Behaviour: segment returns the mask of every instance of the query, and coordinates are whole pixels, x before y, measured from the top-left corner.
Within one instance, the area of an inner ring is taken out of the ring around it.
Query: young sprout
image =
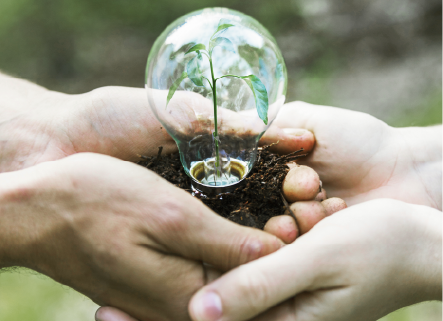
[[[233,43],[225,37],[221,37],[220,34],[227,29],[234,26],[229,20],[221,19],[216,30],[210,39],[208,48],[203,44],[195,44],[184,54],[186,55],[195,52],[196,54],[187,64],[186,69],[179,78],[175,80],[169,91],[167,98],[167,106],[181,82],[187,77],[197,86],[204,86],[203,81],[207,81],[213,93],[214,115],[214,124],[215,128],[213,135],[215,146],[215,166],[217,170],[217,176],[221,175],[221,166],[219,148],[220,139],[218,135],[217,114],[217,89],[216,84],[218,79],[229,77],[243,79],[252,91],[255,99],[255,103],[259,118],[267,125],[268,123],[268,97],[266,88],[259,78],[253,74],[245,76],[241,76],[229,74],[214,79],[213,63],[212,58],[212,53],[215,47],[219,46],[229,51],[235,52]],[[202,53],[209,59],[211,74],[211,80],[203,76],[200,66],[203,58]]]

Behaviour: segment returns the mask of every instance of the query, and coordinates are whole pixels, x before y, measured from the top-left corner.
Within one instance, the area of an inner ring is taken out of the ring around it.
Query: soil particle
[[[281,191],[282,183],[289,169],[286,164],[306,155],[300,153],[304,150],[300,150],[284,156],[280,156],[269,151],[269,145],[259,149],[256,164],[249,174],[244,184],[231,193],[226,193],[210,197],[205,197],[196,193],[194,195],[215,212],[228,219],[241,225],[262,229],[266,223],[271,217],[284,214],[286,208],[281,198]],[[192,194],[191,184],[191,180],[186,174],[181,164],[179,154],[161,155],[162,148],[160,146],[158,155],[153,157],[141,156],[138,164],[148,169],[153,171],[176,186],[183,189]]]

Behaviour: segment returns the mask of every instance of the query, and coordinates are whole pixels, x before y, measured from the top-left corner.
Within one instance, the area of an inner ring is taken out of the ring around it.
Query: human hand
[[[274,236],[258,230],[240,226],[218,216],[189,194],[173,186],[155,174],[137,165],[98,154],[79,154],[56,161],[47,162],[19,171],[0,174],[0,210],[2,214],[0,229],[0,266],[25,266],[45,274],[57,281],[73,288],[89,297],[98,304],[111,306],[124,310],[140,320],[189,320],[187,305],[193,293],[219,273],[215,269],[224,271],[272,252],[281,247],[282,243]],[[215,268],[204,268],[202,262],[210,264]]]
[[[0,138],[2,142],[0,149],[0,172],[12,171],[24,168],[46,161],[56,160],[80,152],[90,152],[99,153],[131,161],[139,161],[139,155],[154,156],[157,152],[159,146],[163,146],[163,152],[167,154],[178,150],[175,143],[155,117],[149,106],[145,88],[103,87],[84,94],[76,95],[68,95],[50,91],[36,85],[0,74]],[[190,118],[197,111],[213,113],[212,103],[201,95],[190,92],[177,92],[175,98],[168,107],[174,112],[172,116],[178,119],[184,118],[182,131],[189,130],[189,121],[207,122],[207,119]],[[305,130],[305,136],[297,136],[277,128],[267,134],[269,141],[282,140],[282,145],[289,144],[298,148],[303,147],[307,150],[313,149],[314,136]],[[248,130],[241,121],[232,121],[236,114],[220,107],[220,129],[224,131],[233,130],[247,136]],[[163,99],[164,93],[160,92],[153,96]],[[222,121],[226,118],[230,121]]]
[[[199,291],[191,300],[190,313],[194,321],[232,321],[236,320],[273,321],[285,320],[310,321],[375,320],[401,307],[426,300],[442,300],[442,247],[441,212],[426,206],[414,205],[387,199],[380,199],[367,202],[347,208],[323,220],[295,242],[270,255],[232,270]]]
[[[297,162],[311,167],[318,173],[329,196],[335,196],[344,199],[348,205],[358,204],[365,201],[383,197],[396,199],[411,203],[430,206],[442,210],[442,168],[442,139],[441,126],[422,128],[394,128],[367,114],[331,107],[313,105],[302,102],[293,102],[284,106],[272,125],[281,128],[303,128],[312,132],[316,140],[316,145],[308,157]],[[284,146],[275,145],[274,150],[282,152],[287,152]]]

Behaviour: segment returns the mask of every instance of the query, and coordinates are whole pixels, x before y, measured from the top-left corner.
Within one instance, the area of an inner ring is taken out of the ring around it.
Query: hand
[[[303,128],[312,132],[317,140],[313,151],[306,159],[299,162],[313,168],[319,174],[328,195],[342,198],[350,205],[357,204],[365,201],[383,197],[396,199],[411,203],[430,206],[442,210],[442,168],[442,137],[441,126],[422,128],[393,128],[381,121],[367,114],[331,107],[313,105],[301,102],[295,102],[284,105],[273,125],[282,128]]]
[[[401,307],[426,300],[442,300],[442,244],[442,213],[428,207],[408,204],[398,201],[384,199],[366,202],[341,211],[321,221],[308,233],[295,242],[272,254],[234,269],[200,290],[191,300],[190,313],[194,321],[232,321],[236,320],[273,321],[316,321],[375,320]]]
[[[154,156],[157,152],[159,146],[163,146],[163,152],[166,154],[177,151],[176,144],[163,127],[154,116],[148,103],[146,89],[119,87],[103,87],[82,95],[68,95],[50,91],[25,81],[0,75],[0,138],[2,142],[0,149],[0,172],[12,171],[28,167],[46,161],[56,160],[80,152],[90,152],[99,153],[131,161],[139,161],[139,155]],[[184,115],[187,117],[182,130],[189,130],[188,121],[202,121],[195,118],[194,111],[208,111],[213,112],[212,103],[200,95],[190,92],[177,92],[175,98],[168,107],[175,112],[171,117],[179,119]],[[268,133],[268,141],[282,140],[281,146],[303,147],[307,150],[313,149],[314,136],[306,130],[301,137],[299,131],[295,136],[292,129],[287,133],[278,127]],[[229,130],[223,119],[238,116],[234,113],[220,107],[220,120],[221,130]],[[236,131],[246,135],[248,130],[242,122],[230,120]],[[165,100],[164,93],[159,92],[155,97]]]
[[[25,266],[45,274],[57,281],[73,288],[89,297],[98,304],[111,306],[124,310],[140,320],[189,320],[187,305],[192,295],[209,280],[220,274],[215,269],[224,271],[277,250],[283,245],[276,237],[259,230],[243,227],[220,217],[187,193],[173,186],[155,174],[137,165],[98,154],[79,154],[56,161],[43,163],[24,170],[0,174],[0,210],[2,214],[0,228],[0,266]],[[204,268],[203,262],[211,264],[213,268]]]

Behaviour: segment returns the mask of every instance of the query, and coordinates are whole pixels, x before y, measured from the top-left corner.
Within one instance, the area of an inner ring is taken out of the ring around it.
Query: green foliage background
[[[187,12],[211,6],[222,6],[238,10],[256,18],[275,36],[287,64],[289,79],[287,101],[302,100],[317,104],[332,105],[369,113],[394,126],[420,126],[442,123],[442,25],[441,21],[442,3],[438,0],[417,1],[413,0],[257,0],[186,0],[0,0],[0,71],[31,80],[51,89],[73,94],[85,92],[101,86],[113,85],[143,87],[143,82],[146,59],[153,42],[169,23]],[[92,302],[70,289],[57,284],[46,277],[24,271],[0,273],[0,320],[13,321],[92,320],[95,306]],[[442,320],[441,303],[433,302],[401,310],[386,317],[383,321]]]

